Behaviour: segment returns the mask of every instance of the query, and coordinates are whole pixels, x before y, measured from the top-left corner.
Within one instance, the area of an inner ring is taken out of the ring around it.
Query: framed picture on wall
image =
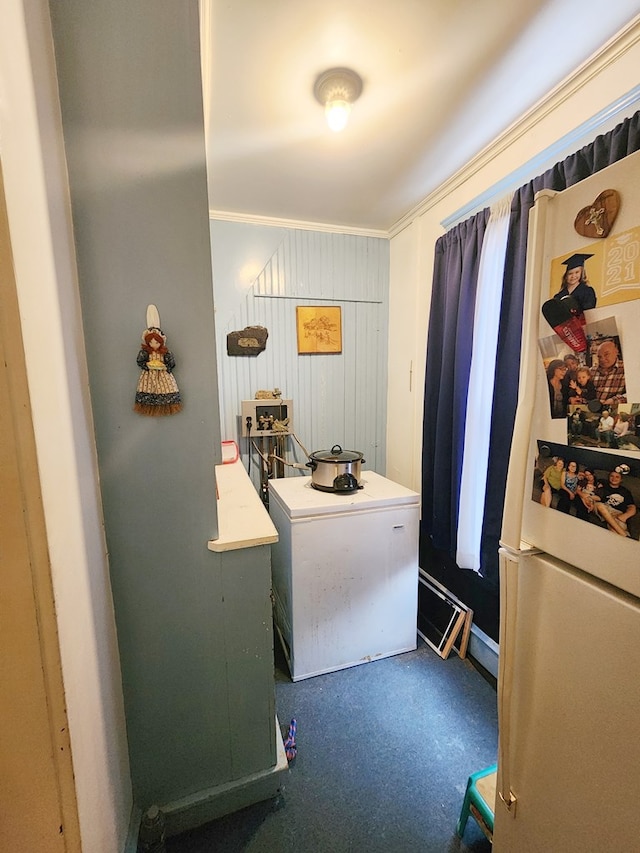
[[[341,306],[296,306],[296,317],[298,354],[317,354],[342,353]]]

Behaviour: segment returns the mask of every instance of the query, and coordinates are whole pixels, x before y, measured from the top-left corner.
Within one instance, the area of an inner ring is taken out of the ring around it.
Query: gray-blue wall
[[[251,624],[262,631],[269,612],[268,581],[261,580],[256,601],[253,580],[237,551],[231,564],[207,549],[207,541],[217,536],[214,465],[221,457],[207,190],[205,167],[197,0],[110,0],[101,4],[77,0],[55,0],[51,5],[73,211],[80,288],[107,541],[120,649],[134,796],[139,807],[168,802],[269,767],[275,760],[273,682],[253,688],[251,671],[238,662],[251,644]],[[149,303],[155,304],[177,362],[175,373],[185,403],[182,413],[152,419],[132,411],[138,372],[136,361]],[[268,549],[259,555],[261,578],[268,577]],[[240,636],[242,601],[248,634]],[[239,689],[247,698],[245,709],[236,701]],[[46,370],[46,345],[43,341],[43,366]]]

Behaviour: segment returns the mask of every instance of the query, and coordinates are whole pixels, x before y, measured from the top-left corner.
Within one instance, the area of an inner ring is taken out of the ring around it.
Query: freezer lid
[[[269,480],[269,490],[270,500],[276,501],[287,515],[292,519],[362,511],[392,507],[419,507],[419,494],[374,472],[364,471],[360,474],[363,488],[355,492],[340,494],[322,491],[311,487],[311,476],[297,476]]]

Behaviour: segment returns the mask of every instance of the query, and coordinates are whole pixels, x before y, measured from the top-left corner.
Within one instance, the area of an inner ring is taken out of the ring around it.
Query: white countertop
[[[270,517],[248,475],[240,459],[232,463],[217,465],[215,469],[218,498],[217,504],[219,537],[208,542],[208,548],[215,552],[223,552],[278,542],[278,533]]]

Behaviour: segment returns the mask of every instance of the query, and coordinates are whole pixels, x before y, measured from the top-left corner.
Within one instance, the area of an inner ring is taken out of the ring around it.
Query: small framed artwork
[[[317,354],[342,353],[341,306],[296,306],[296,313],[298,354]]]

